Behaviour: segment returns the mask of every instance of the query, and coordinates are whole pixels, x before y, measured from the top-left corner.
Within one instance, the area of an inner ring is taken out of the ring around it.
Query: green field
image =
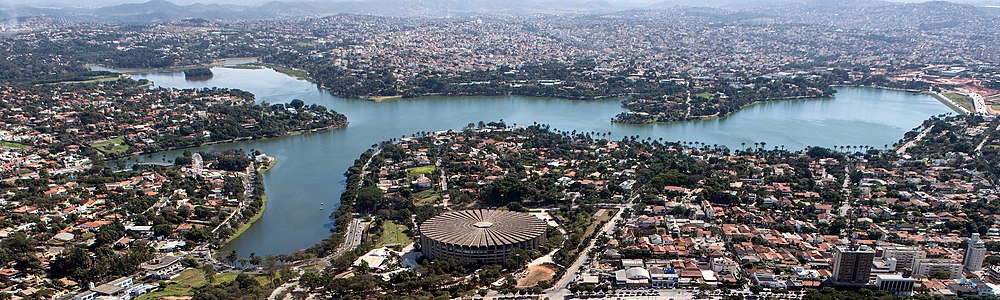
[[[996,111],[1000,111],[1000,105],[991,105],[992,110]]]
[[[429,166],[425,166],[410,168],[407,169],[407,174],[409,175],[430,174],[436,171],[436,166],[432,165],[427,165]]]
[[[707,92],[703,92],[695,95],[693,96],[705,99],[712,99],[712,94],[711,94]]]
[[[413,205],[420,206],[434,205],[440,201],[440,197],[437,196],[437,192],[429,189],[429,190],[422,191],[416,195],[422,196],[420,197],[414,197]],[[430,193],[423,194],[428,191]]]
[[[85,80],[69,81],[57,82],[53,84],[72,84],[95,83],[115,81],[123,78],[127,78],[129,75],[116,75],[112,76],[95,76]]]
[[[965,95],[960,94],[956,93],[944,93],[943,95],[969,111],[974,111],[974,109],[971,98]]]
[[[432,197],[438,195],[437,191],[433,189],[428,189],[416,193],[412,195],[412,198],[418,200]]]
[[[192,289],[198,287],[203,286],[207,282],[203,272],[199,269],[189,269],[182,272],[180,276],[171,280],[161,289],[152,293],[140,296],[137,300],[157,299],[161,297],[172,296],[186,296],[191,295]]]
[[[99,151],[106,154],[122,154],[129,150],[130,147],[124,144],[124,137],[117,137],[112,139],[96,142],[90,145]]]
[[[388,245],[400,245],[405,246],[413,241],[406,235],[407,226],[399,225],[391,221],[384,221],[382,225],[382,231],[377,245],[380,247]]]
[[[150,300],[157,299],[161,297],[178,296],[192,296],[194,288],[203,286],[208,283],[204,273],[201,269],[187,269],[180,274],[180,276],[169,281],[163,288],[152,293],[140,296],[135,300]],[[236,273],[223,273],[215,275],[211,283],[216,285],[233,281],[239,275]],[[263,284],[269,283],[266,276],[254,276],[257,280]]]
[[[258,65],[252,64],[240,64],[238,65],[232,65],[224,66],[224,68],[235,69],[263,69],[264,67]]]
[[[10,148],[19,149],[26,149],[30,147],[28,146],[23,144],[12,142],[4,141],[0,141],[0,147]]]
[[[302,80],[309,80],[308,73],[305,71],[291,68],[279,65],[273,64],[258,64],[265,67],[270,68],[278,72],[286,75],[292,77]]]

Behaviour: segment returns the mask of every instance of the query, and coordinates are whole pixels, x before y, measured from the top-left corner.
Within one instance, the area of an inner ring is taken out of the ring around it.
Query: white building
[[[619,286],[649,286],[651,277],[650,272],[641,267],[632,267],[624,270],[619,270],[614,273],[615,284]]]
[[[717,272],[721,274],[735,274],[739,273],[740,268],[738,264],[729,257],[717,257],[710,260],[709,264],[712,271]]]
[[[888,292],[893,295],[899,297],[907,297],[912,296],[915,283],[915,279],[911,277],[906,277],[896,274],[878,274],[875,283],[879,290]]]
[[[974,271],[978,271],[982,270],[982,266],[985,259],[987,250],[984,243],[980,238],[979,233],[973,233],[973,234],[968,243],[964,259],[964,266],[965,270]]]
[[[181,259],[178,257],[167,255],[147,262],[142,264],[141,267],[150,276],[157,279],[167,280],[175,278],[179,275],[179,273],[185,269],[181,263]]]
[[[882,257],[885,259],[895,259],[897,270],[904,270],[908,271],[912,270],[913,262],[916,260],[926,258],[926,253],[923,249],[916,247],[887,247],[882,249]]]
[[[962,278],[963,274],[962,269],[963,269],[963,265],[948,259],[932,259],[924,258],[926,259],[915,260],[913,267],[913,275],[928,278],[937,271],[945,271],[949,272],[949,279],[957,279]]]

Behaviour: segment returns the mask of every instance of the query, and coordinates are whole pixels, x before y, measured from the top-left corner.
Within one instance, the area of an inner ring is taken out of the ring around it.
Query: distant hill
[[[717,7],[745,10],[751,15],[770,14],[780,11],[818,12],[845,11],[861,16],[876,13],[896,16],[903,14],[927,13],[936,16],[937,26],[950,26],[944,15],[952,13],[956,22],[969,23],[961,20],[963,14],[989,10],[988,14],[996,16],[998,10],[938,1],[925,3],[909,4],[862,0],[620,0],[330,0],[274,1],[252,6],[221,4],[197,4],[179,5],[167,0],[152,0],[147,2],[122,4],[97,8],[44,8],[25,6],[12,7],[0,5],[0,19],[30,16],[46,16],[81,22],[139,23],[160,22],[183,19],[201,19],[221,21],[229,21],[309,16],[323,16],[342,13],[395,16],[448,17],[481,14],[510,15],[587,13],[606,13],[634,9],[677,9],[681,7]],[[894,22],[901,19],[891,17],[862,18],[857,22]],[[984,3],[998,0],[969,0]],[[821,18],[809,22],[825,22]],[[927,20],[917,22],[926,26]],[[785,17],[795,17],[789,14]]]

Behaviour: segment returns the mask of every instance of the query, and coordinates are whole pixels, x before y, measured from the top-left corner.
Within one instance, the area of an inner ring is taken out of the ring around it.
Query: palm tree
[[[261,257],[256,255],[256,253],[251,253],[250,256],[249,261],[251,265],[255,266],[259,266],[261,262]]]

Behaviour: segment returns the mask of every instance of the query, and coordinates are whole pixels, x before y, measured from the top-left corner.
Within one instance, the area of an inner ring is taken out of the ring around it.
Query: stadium
[[[502,263],[510,253],[517,249],[533,250],[544,244],[546,240],[547,223],[529,214],[507,211],[479,209],[448,212],[431,218],[420,225],[420,244],[424,255],[432,259],[474,260],[481,263]]]

